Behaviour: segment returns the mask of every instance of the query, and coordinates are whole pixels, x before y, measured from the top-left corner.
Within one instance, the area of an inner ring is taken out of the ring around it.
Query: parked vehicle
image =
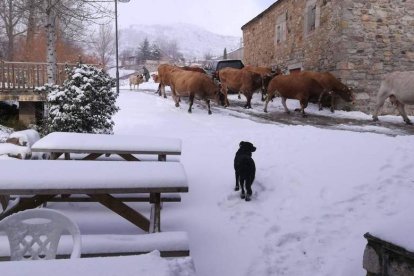
[[[229,60],[216,60],[212,61],[204,68],[208,74],[212,77],[214,81],[220,81],[218,75],[218,71],[221,69],[228,67],[239,69],[241,69],[245,66],[241,60],[233,60],[227,59]]]

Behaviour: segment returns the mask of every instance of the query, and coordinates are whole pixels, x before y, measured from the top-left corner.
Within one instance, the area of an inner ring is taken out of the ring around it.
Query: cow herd
[[[211,98],[218,104],[224,105],[224,98],[220,91],[220,87],[206,74],[197,70],[194,70],[190,67],[187,68],[183,67],[179,67],[167,64],[161,64],[158,68],[159,94],[164,96],[166,99],[165,86],[170,86],[172,92],[172,96],[176,107],[179,107],[179,104],[181,97],[189,97],[189,107],[188,112],[191,113],[194,99],[196,97],[205,101],[207,105],[208,113],[211,114],[210,103]]]
[[[264,112],[267,112],[269,103],[275,96],[279,96],[285,111],[290,112],[286,105],[286,99],[294,99],[299,101],[301,114],[305,117],[305,110],[310,100],[316,101],[321,111],[323,100],[330,96],[330,109],[334,113],[334,98],[338,96],[348,102],[354,102],[353,90],[347,86],[329,72],[321,72],[305,71],[295,74],[284,75],[279,71],[272,71],[271,68],[262,67],[246,66],[242,69],[228,68],[221,69],[218,74],[218,81],[211,78],[202,68],[192,67],[180,67],[167,64],[163,64],[158,67],[158,75],[155,79],[159,84],[158,93],[166,98],[165,86],[170,86],[175,106],[179,106],[181,97],[189,97],[189,112],[191,113],[193,102],[195,97],[205,101],[208,109],[208,114],[211,114],[210,100],[214,100],[218,105],[229,106],[228,94],[233,93],[243,94],[246,98],[245,108],[251,108],[251,100],[254,92],[261,92],[264,103]],[[385,76],[378,94],[377,107],[373,116],[373,120],[378,120],[378,113],[387,97],[397,107],[407,125],[411,123],[404,110],[404,104],[414,104],[414,72],[395,72]]]

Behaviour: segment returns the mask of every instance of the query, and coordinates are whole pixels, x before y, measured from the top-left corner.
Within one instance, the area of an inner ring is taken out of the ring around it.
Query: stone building
[[[354,87],[357,101],[354,108],[371,114],[375,105],[377,92],[383,75],[388,72],[414,70],[414,1],[410,0],[279,0],[254,18],[242,26],[244,45],[244,60],[246,64],[262,66],[279,66],[287,72],[293,72],[301,70],[330,71],[348,85]]]
[[[240,48],[239,48],[235,50],[228,53],[227,56],[228,59],[236,59],[243,60],[243,47],[242,47]]]

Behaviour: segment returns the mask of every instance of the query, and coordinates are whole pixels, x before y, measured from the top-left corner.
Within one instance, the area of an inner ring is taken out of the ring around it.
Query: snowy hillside
[[[180,52],[183,53],[186,59],[198,58],[202,58],[205,54],[209,53],[214,56],[222,55],[225,47],[228,53],[229,52],[240,47],[240,37],[226,36],[215,34],[197,26],[189,24],[177,23],[178,24],[166,25],[133,25],[126,29],[120,29],[120,42],[119,42],[121,51],[128,48],[137,49],[144,39],[147,38],[150,43],[157,41],[176,41]]]

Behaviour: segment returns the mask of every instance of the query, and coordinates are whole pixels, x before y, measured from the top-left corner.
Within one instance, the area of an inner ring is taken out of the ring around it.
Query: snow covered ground
[[[366,243],[362,235],[369,231],[393,237],[393,230],[404,224],[407,233],[413,233],[414,217],[408,212],[414,208],[412,197],[414,190],[414,145],[412,136],[393,136],[342,130],[321,129],[310,126],[291,126],[263,123],[251,120],[248,114],[244,118],[229,116],[228,110],[214,108],[212,115],[208,115],[202,102],[195,103],[192,115],[188,113],[185,98],[180,108],[176,108],[171,98],[164,99],[150,92],[131,91],[124,85],[117,103],[121,109],[114,117],[116,134],[127,134],[150,135],[179,138],[183,140],[182,155],[179,159],[183,164],[188,176],[190,191],[182,196],[182,203],[167,203],[162,211],[162,230],[167,231],[185,231],[189,233],[191,255],[199,276],[223,275],[272,275],[307,276],[311,275],[360,276],[365,275],[362,265],[362,255]],[[82,234],[101,233],[135,234],[139,233],[133,225],[92,204],[77,204],[55,203],[47,206],[64,211],[79,223]],[[250,141],[258,148],[253,154],[257,169],[252,202],[244,202],[234,190],[233,158],[240,141]],[[350,116],[366,120],[368,115],[356,112],[348,113],[336,112],[333,116]],[[409,235],[396,241],[402,245],[412,243],[414,238]],[[275,112],[280,106],[280,101],[276,101],[269,106],[269,112]],[[156,83],[141,84],[139,89],[156,89]],[[401,117],[387,116],[386,120],[393,120],[403,123]],[[137,207],[149,209],[147,205],[137,203]],[[288,107],[294,105],[294,101],[288,101]]]

